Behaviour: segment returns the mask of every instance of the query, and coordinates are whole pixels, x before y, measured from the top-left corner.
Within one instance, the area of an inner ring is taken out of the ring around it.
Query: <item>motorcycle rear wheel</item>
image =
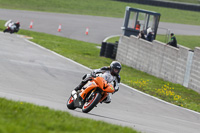
[[[73,110],[77,108],[74,106],[74,100],[72,96],[71,95],[67,102],[67,105],[68,109],[69,109]]]
[[[101,94],[98,92],[94,92],[92,97],[90,98],[88,102],[85,102],[82,108],[82,112],[87,113],[90,111],[97,105],[101,98]]]

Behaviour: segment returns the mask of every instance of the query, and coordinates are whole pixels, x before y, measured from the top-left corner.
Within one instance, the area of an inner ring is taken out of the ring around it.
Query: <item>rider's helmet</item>
[[[118,75],[120,71],[122,66],[121,65],[118,61],[113,61],[110,65],[110,71],[113,76],[114,76]]]
[[[16,21],[16,24],[20,24],[19,20],[17,23]]]

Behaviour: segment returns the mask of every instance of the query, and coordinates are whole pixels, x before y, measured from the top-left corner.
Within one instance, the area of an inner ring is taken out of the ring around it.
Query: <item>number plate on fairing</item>
[[[84,85],[83,89],[84,88],[88,88],[87,87],[93,84],[94,85],[96,85],[96,83],[92,81],[93,82],[89,81],[88,82],[88,83]]]

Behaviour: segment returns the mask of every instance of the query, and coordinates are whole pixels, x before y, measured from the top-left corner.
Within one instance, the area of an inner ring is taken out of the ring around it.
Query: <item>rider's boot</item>
[[[71,94],[74,98],[75,100],[77,98],[77,94],[78,90],[82,90],[80,89],[85,85],[82,81],[72,92]]]
[[[101,102],[107,103],[107,104],[111,102],[111,98],[110,94]]]
[[[77,93],[74,89],[71,94],[74,99],[77,99]]]

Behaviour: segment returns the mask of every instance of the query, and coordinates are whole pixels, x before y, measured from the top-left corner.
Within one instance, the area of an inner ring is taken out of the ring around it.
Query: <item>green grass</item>
[[[0,31],[3,31],[5,29],[4,25],[6,21],[0,20]]]
[[[114,42],[119,41],[120,36],[116,36],[116,37],[109,38],[109,39],[105,41],[111,43],[116,43]]]
[[[0,99],[0,133],[95,133],[100,133],[104,132],[113,133],[137,133],[139,132],[133,130],[133,129],[127,127],[123,127],[106,123],[106,122],[101,121],[97,121],[89,119],[80,118],[72,116],[72,115],[67,112],[53,110],[48,108],[49,107],[42,107],[27,103],[21,102],[8,101],[8,100],[1,98]]]
[[[120,2],[112,0],[47,0],[38,0],[40,1],[32,0],[16,0],[4,0],[0,0],[0,8],[14,9],[25,10],[31,10],[38,11],[53,12],[66,13],[75,14],[90,15],[99,16],[114,17],[123,18],[124,16],[125,11],[125,7],[128,6],[135,8],[139,8],[156,12],[161,13],[161,21],[163,22],[167,22],[178,23],[196,25],[200,25],[200,13],[198,12],[173,9],[166,8],[154,6],[143,5],[134,3],[130,3]]]

